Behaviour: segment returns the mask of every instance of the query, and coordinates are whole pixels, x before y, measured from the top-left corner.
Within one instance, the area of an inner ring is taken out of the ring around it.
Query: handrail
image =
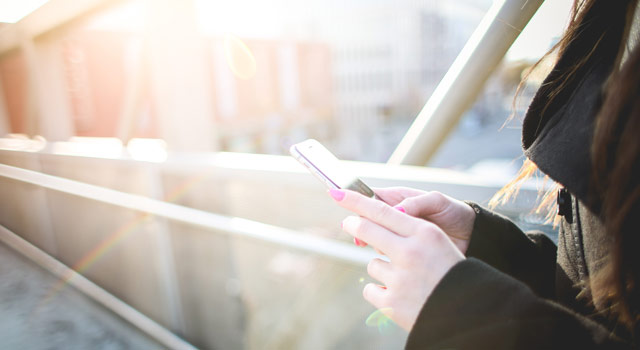
[[[357,248],[345,243],[320,237],[302,234],[295,231],[242,218],[225,216],[182,206],[142,196],[122,192],[98,186],[58,177],[30,170],[0,164],[0,176],[61,192],[117,206],[155,215],[161,217],[221,232],[234,236],[255,239],[274,244],[328,257],[348,263],[364,267],[373,258],[379,256],[371,250]]]
[[[176,349],[195,350],[196,348],[135,309],[123,302],[81,275],[36,247],[1,225],[0,226],[0,241],[31,260],[57,277],[66,281],[70,285],[104,306],[154,339],[164,346],[170,349]]]
[[[388,164],[425,165],[434,154],[465,112],[475,100],[493,71],[497,67],[512,44],[543,2],[543,0],[504,0],[495,2],[449,69],[389,159]]]

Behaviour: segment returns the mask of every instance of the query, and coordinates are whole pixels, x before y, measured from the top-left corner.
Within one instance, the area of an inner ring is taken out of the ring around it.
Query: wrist
[[[460,249],[465,256],[471,241],[473,231],[475,224],[476,219],[479,209],[474,203],[468,201],[464,201],[464,213],[465,211],[463,222],[464,227],[463,230],[466,234],[463,241],[459,245]]]

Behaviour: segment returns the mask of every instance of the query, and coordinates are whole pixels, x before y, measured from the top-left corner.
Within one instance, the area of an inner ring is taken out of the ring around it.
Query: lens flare
[[[139,228],[141,224],[151,218],[151,214],[141,214],[134,219],[124,224],[95,247],[70,268],[67,271],[50,289],[39,306],[41,307],[48,303],[61,291],[67,286],[75,275],[74,272],[82,274],[105,254]]]
[[[255,57],[247,45],[241,39],[229,34],[224,37],[224,52],[227,63],[234,75],[239,79],[246,80],[253,78],[256,74],[257,68]]]
[[[390,317],[386,316],[392,312],[392,308],[382,308],[377,310],[376,310],[366,319],[365,324],[369,327],[377,327],[378,331],[382,334],[390,330],[396,324]]]

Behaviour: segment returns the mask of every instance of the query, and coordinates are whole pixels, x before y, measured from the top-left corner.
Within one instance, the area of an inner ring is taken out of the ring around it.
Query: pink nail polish
[[[335,189],[331,189],[330,188],[329,193],[333,199],[337,201],[341,201],[344,197],[345,196],[345,192],[343,190]]]
[[[406,212],[404,208],[400,206],[398,206],[394,207],[394,208],[403,213],[407,213]]]
[[[367,245],[367,244],[363,242],[356,238],[354,238],[354,244],[355,244],[360,247],[363,247]]]

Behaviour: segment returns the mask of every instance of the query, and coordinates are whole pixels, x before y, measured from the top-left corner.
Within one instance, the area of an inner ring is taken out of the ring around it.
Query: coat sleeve
[[[476,217],[470,243],[467,252],[467,257],[473,257],[483,261],[493,267],[508,275],[513,277],[526,284],[539,296],[547,298],[555,298],[556,245],[544,233],[530,233],[526,234],[522,231],[511,221],[505,217],[485,209],[474,203],[466,202],[476,211]]]
[[[455,265],[439,283],[425,304],[407,340],[407,349],[581,349],[626,349],[627,345],[623,344],[602,326],[559,305],[539,297],[525,284],[474,258],[468,258]]]

